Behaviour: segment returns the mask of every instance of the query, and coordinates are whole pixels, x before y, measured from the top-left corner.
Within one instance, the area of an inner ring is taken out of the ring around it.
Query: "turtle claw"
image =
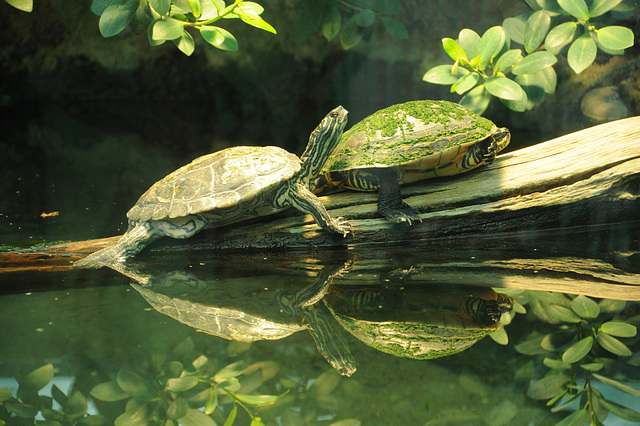
[[[349,234],[353,234],[353,230],[351,225],[348,220],[343,217],[338,217],[334,219],[332,226],[330,230],[333,232],[340,234],[345,237]]]
[[[419,216],[418,212],[405,203],[403,203],[397,207],[385,209],[384,211],[378,211],[379,214],[385,217],[389,220],[395,223],[400,224],[407,224],[411,226],[413,222],[421,222],[422,220]]]

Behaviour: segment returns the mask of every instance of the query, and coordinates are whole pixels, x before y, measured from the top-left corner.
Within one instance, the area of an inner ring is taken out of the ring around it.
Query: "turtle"
[[[98,251],[75,263],[76,267],[87,268],[98,267],[133,256],[153,241],[164,236],[180,239],[189,238],[205,227],[220,227],[244,220],[276,213],[291,206],[312,216],[318,225],[330,232],[345,236],[351,232],[350,224],[343,217],[332,218],[317,197],[309,189],[311,179],[315,178],[339,141],[347,120],[347,111],[340,106],[332,110],[311,133],[308,144],[301,158],[279,147],[237,146],[218,151],[198,158],[168,175],[150,187],[127,213],[129,228],[115,245]]]
[[[499,322],[502,315],[511,311],[514,303],[511,297],[488,288],[464,286],[453,287],[420,283],[405,284],[401,286],[361,285],[342,286],[330,289],[324,300],[332,314],[344,329],[361,341],[375,349],[399,357],[418,359],[432,359],[456,354],[470,347],[483,337],[501,327]]]
[[[313,338],[320,353],[341,375],[350,376],[356,371],[356,363],[339,325],[332,317],[326,306],[321,301],[336,276],[344,274],[350,270],[352,262],[347,262],[324,266],[312,282],[298,289],[292,289],[290,280],[280,283],[273,279],[269,280],[269,287],[265,289],[264,278],[253,281],[243,278],[227,280],[218,277],[200,278],[192,272],[172,271],[168,273],[161,273],[138,270],[139,265],[119,264],[119,271],[133,279],[131,286],[157,311],[204,333],[230,340],[245,342],[282,339],[296,332],[307,330]]]
[[[499,128],[489,120],[456,103],[440,100],[421,100],[397,104],[377,111],[356,124],[343,134],[341,141],[327,161],[321,173],[312,184],[312,190],[316,193],[324,193],[331,189],[347,189],[363,191],[379,191],[378,213],[396,223],[410,223],[420,220],[418,212],[403,201],[399,185],[435,177],[455,175],[493,162],[497,153],[506,147],[511,139],[508,128]]]

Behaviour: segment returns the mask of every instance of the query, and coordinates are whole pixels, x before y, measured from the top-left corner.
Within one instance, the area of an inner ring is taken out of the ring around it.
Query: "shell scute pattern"
[[[180,217],[212,210],[233,208],[243,201],[250,201],[290,178],[301,169],[301,163],[298,157],[278,147],[245,147],[230,148],[200,157],[165,177],[146,191],[127,215],[128,219],[141,221]]]
[[[471,113],[465,108],[451,102],[437,101],[414,101],[389,107],[375,113],[358,123],[345,133],[340,144],[327,162],[326,169],[331,171],[374,167],[404,166],[413,167],[427,157],[432,157],[430,161],[439,161],[440,156],[433,156],[437,153],[442,153],[442,159],[454,158],[462,147],[466,148],[495,132],[497,128],[490,120]],[[432,167],[436,167],[444,163],[436,162]]]

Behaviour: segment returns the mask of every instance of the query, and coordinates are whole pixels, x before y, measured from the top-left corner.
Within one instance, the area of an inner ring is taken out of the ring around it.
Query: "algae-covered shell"
[[[407,175],[413,170],[423,170],[432,169],[457,159],[473,145],[478,142],[498,133],[500,129],[491,121],[474,113],[461,105],[446,101],[422,100],[394,105],[376,112],[355,125],[343,135],[341,142],[327,161],[324,172],[348,170],[367,168],[400,167]],[[502,146],[498,146],[498,152],[509,142],[507,137]]]

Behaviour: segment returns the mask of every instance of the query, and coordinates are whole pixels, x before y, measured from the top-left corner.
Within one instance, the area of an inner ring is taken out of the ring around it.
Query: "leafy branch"
[[[314,0],[302,0],[301,5],[302,12],[294,30],[294,39],[296,43],[304,43],[320,31],[327,41],[331,41],[338,36],[343,49],[348,50],[360,43],[367,31],[371,29],[379,18],[387,32],[398,39],[405,39],[409,37],[407,29],[401,22],[389,16],[402,12],[402,6],[399,0],[330,0],[326,1]]]
[[[619,339],[635,337],[637,332],[636,326],[620,318],[619,313],[625,306],[625,302],[608,300],[597,302],[585,296],[580,296],[570,299],[561,294],[546,293],[526,293],[531,310],[539,319],[558,326],[554,331],[544,334],[534,332],[524,341],[514,347],[521,354],[543,356],[542,362],[549,370],[544,376],[531,384],[527,392],[528,396],[534,399],[546,400],[553,413],[566,410],[574,403],[579,402],[579,408],[558,424],[601,424],[609,413],[630,421],[640,421],[640,412],[607,399],[593,385],[598,381],[630,395],[640,398],[640,390],[628,385],[625,381],[637,381],[640,376],[636,357],[629,358],[632,354],[631,349]]]
[[[24,423],[54,425],[102,425],[106,424],[125,425],[135,424],[164,425],[178,424],[207,426],[217,424],[211,416],[214,412],[223,410],[223,405],[233,403],[231,409],[226,411],[225,425],[232,425],[238,412],[238,406],[245,410],[252,420],[252,425],[263,425],[262,419],[253,413],[254,409],[272,404],[287,393],[280,395],[255,395],[242,393],[242,377],[261,370],[262,379],[266,380],[274,375],[275,363],[259,362],[251,365],[246,361],[238,361],[217,370],[215,360],[194,352],[192,339],[187,338],[168,355],[164,353],[156,353],[151,356],[150,368],[137,372],[124,368],[111,375],[111,380],[97,385],[89,393],[96,400],[108,402],[126,401],[125,410],[113,422],[101,414],[88,414],[88,399],[80,390],[72,390],[69,397],[54,384],[50,396],[39,395],[39,391],[52,381],[54,374],[53,364],[47,364],[18,379],[19,387],[15,398],[8,388],[0,388],[0,426],[22,419]],[[45,420],[34,421],[39,413]],[[55,401],[62,409],[54,408]]]
[[[557,62],[557,56],[566,51],[568,65],[578,74],[591,65],[595,60],[598,50],[611,55],[621,55],[634,44],[634,34],[628,27],[607,24],[613,19],[616,9],[623,11],[633,10],[636,6],[628,6],[621,0],[591,0],[588,5],[585,0],[528,0],[527,2],[535,11],[518,17],[504,19],[503,25],[490,28],[480,37],[474,30],[464,29],[458,34],[458,39],[444,38],[442,44],[445,51],[454,61],[454,65],[442,65],[431,68],[423,75],[423,80],[434,84],[451,85],[451,91],[462,95],[461,104],[480,114],[486,110],[492,97],[497,97],[510,109],[521,112],[532,108],[542,102],[546,94],[555,93],[557,76],[553,67]],[[511,49],[511,41],[522,45],[524,49]]]

